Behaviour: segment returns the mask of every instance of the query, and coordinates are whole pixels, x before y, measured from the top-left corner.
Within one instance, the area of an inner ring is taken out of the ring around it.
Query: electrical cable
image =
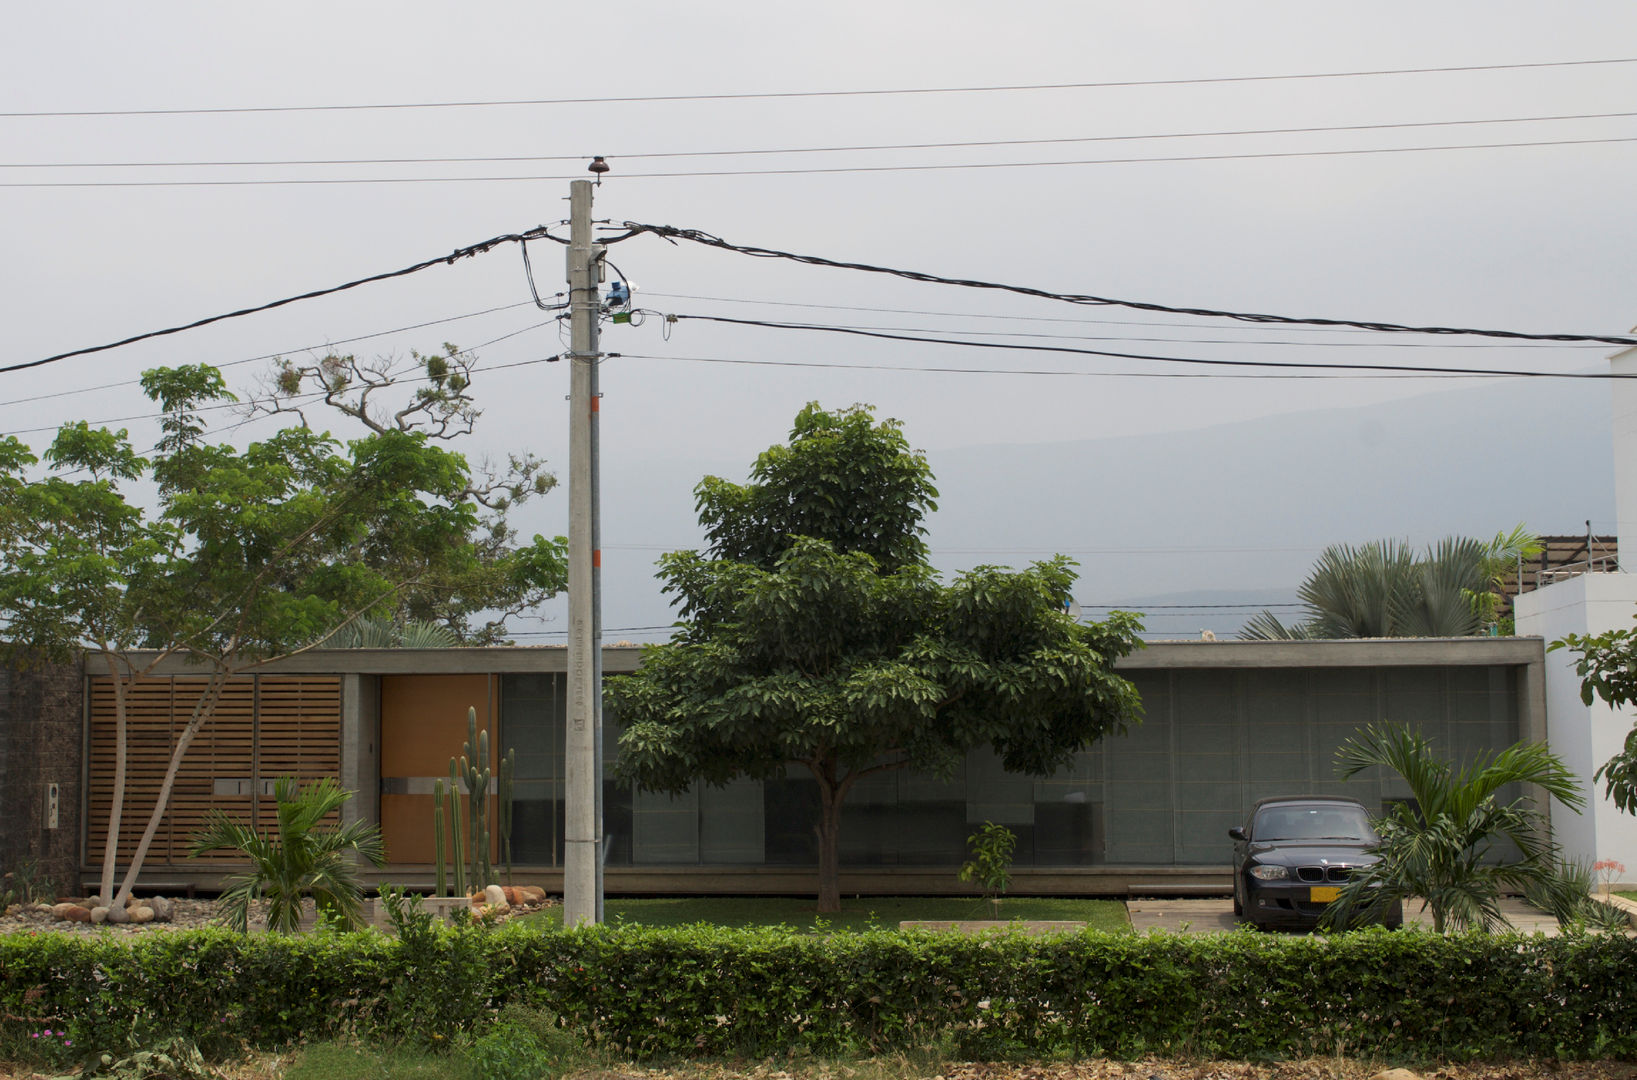
[[[637,152],[602,155],[607,159],[626,161],[685,158],[759,156],[948,149],[967,149],[1135,141],[1396,130],[1424,128],[1615,119],[1637,116],[1635,111],[1448,120],[1164,133],[885,144],[865,144],[728,150]],[[560,154],[327,159],[287,159],[55,162],[0,163],[0,169],[87,169],[218,168],[476,164],[510,164],[585,160],[589,154]]]
[[[205,115],[431,109],[700,101],[801,99],[909,95],[958,94],[1197,85],[1430,74],[1583,67],[1637,63],[1637,58],[1600,59],[1304,73],[1089,82],[881,89],[610,96],[573,98],[481,100],[292,106],[241,106],[237,107],[11,111],[0,113],[0,118],[26,118]]]
[[[644,292],[646,297],[794,308],[935,316],[975,320],[991,320],[1095,326],[1135,326],[1191,330],[1192,326],[1174,322],[1009,315],[940,310],[914,309],[743,298],[657,292]],[[1392,347],[1441,348],[1503,348],[1596,349],[1598,345],[1591,343],[1498,343],[1391,342]],[[1290,331],[1328,335],[1362,333],[1348,328],[1288,325]],[[1125,340],[1200,342],[1204,339],[1182,338],[1129,338]],[[1251,332],[1259,330],[1258,326],[1229,325],[1213,328],[1219,331],[1236,330]],[[1330,348],[1333,343],[1322,341],[1298,343]],[[1284,343],[1245,339],[1244,344],[1282,344]],[[1360,342],[1334,343],[1356,346]]]
[[[687,170],[620,174],[620,180],[895,173],[1107,165],[1308,158],[1445,151],[1623,144],[1637,142],[1635,136],[1396,147],[1272,152],[1260,152],[1006,162],[975,162],[940,164],[878,165],[757,169]],[[0,188],[27,189],[300,186],[323,186],[380,184],[561,182],[584,178],[576,174],[345,178],[316,178],[185,180],[31,181],[0,182]]]
[[[533,359],[471,368],[471,373],[486,373],[561,361],[561,354]],[[116,423],[158,419],[164,413],[146,413],[87,422],[90,426],[100,427]],[[0,431],[0,437],[56,431],[61,425],[49,425],[32,428]],[[243,403],[235,401],[195,407],[195,412],[218,411],[245,407]],[[315,391],[285,400],[307,403],[315,402],[325,396],[323,391]],[[250,416],[241,422],[223,430],[232,430],[254,421],[277,415],[277,410]],[[400,385],[432,381],[431,375],[399,380]],[[547,324],[542,323],[504,336],[510,337]]]
[[[1214,339],[1210,337],[1142,337],[1132,334],[1091,335],[1073,334],[1015,334],[1015,337],[1066,337],[1085,340],[1132,340],[1136,342],[1173,342],[1184,345],[1305,345],[1311,349],[1602,349],[1588,342],[1405,342],[1398,340],[1363,342],[1335,342],[1327,340]],[[861,304],[815,304],[789,299],[743,299],[736,296],[699,296],[686,293],[642,293],[652,299],[699,299],[725,304],[754,304],[768,308],[808,308],[823,311],[867,311],[879,314],[917,314],[989,321],[1018,322],[1054,322],[1068,326],[1145,326],[1178,331],[1191,331],[1196,328],[1182,322],[1161,322],[1139,319],[1056,319],[1044,316],[1011,316],[954,311],[933,311],[923,308],[870,308]],[[1287,326],[1288,331],[1310,334],[1361,334],[1365,332],[1332,326]],[[1214,331],[1259,331],[1260,326],[1217,326]],[[947,331],[956,334],[989,335],[988,331]],[[872,329],[905,329],[901,327],[868,327]]]
[[[253,357],[221,362],[212,366],[222,369],[281,358],[296,353],[334,350],[335,346],[344,345],[509,310],[526,305],[531,301],[522,301],[517,303],[497,306],[478,311],[330,341],[315,345],[308,345]],[[53,399],[98,391],[140,385],[140,379],[130,379],[117,382],[105,383],[2,401],[0,407]],[[491,342],[459,350],[458,355],[463,355],[484,347]]]
[[[1620,374],[1612,372],[1557,372],[1480,368],[1451,368],[1417,365],[1350,362],[1319,362],[1193,358],[1047,345],[1000,342],[982,342],[951,338],[922,336],[820,324],[782,323],[715,316],[667,315],[667,320],[687,320],[778,329],[815,331],[888,340],[949,345],[974,348],[1057,353],[1216,367],[1243,368],[1279,368],[1389,372],[1444,375],[1617,380],[1637,378],[1637,374]]]
[[[921,374],[958,374],[1090,378],[1181,379],[1308,380],[1370,379],[1377,380],[1414,379],[1475,379],[1489,377],[1480,375],[1436,374],[1384,374],[1342,373],[1275,374],[1262,372],[1210,371],[1206,372],[1152,371],[1118,371],[956,367],[942,366],[842,363],[649,354],[627,352],[609,355],[626,359],[682,362],[760,367],[785,367],[845,371],[882,371]]]
[[[788,260],[802,264],[888,275],[914,281],[1012,293],[1071,304],[1091,306],[1115,306],[1144,311],[1282,325],[1292,324],[1347,327],[1376,332],[1439,335],[1463,335],[1534,341],[1591,342],[1628,346],[1637,345],[1637,338],[1627,336],[1575,334],[1540,334],[1515,331],[1434,326],[1420,327],[1381,322],[1249,313],[1212,309],[1183,307],[1089,295],[1054,292],[1037,288],[979,280],[950,278],[928,273],[853,262],[849,262],[767,248],[734,244],[701,230],[626,222],[624,234],[602,241],[609,244],[647,233],[672,241],[683,240],[757,258]]]
[[[253,307],[208,317],[187,324],[135,335],[115,342],[69,351],[44,358],[0,367],[0,374],[38,367],[74,357],[110,350],[145,340],[178,333],[222,321],[267,311],[293,303],[337,293],[364,285],[409,275],[439,264],[451,265],[460,259],[480,255],[504,243],[541,238],[567,243],[549,232],[546,226],[538,226],[523,233],[501,235],[401,269],[374,275],[327,288],[315,290]]]

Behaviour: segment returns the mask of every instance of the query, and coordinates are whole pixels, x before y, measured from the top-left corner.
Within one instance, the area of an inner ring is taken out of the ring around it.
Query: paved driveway
[[[1210,933],[1232,931],[1238,924],[1233,914],[1231,897],[1196,899],[1131,899],[1127,901],[1128,914],[1134,929],[1139,932],[1162,929],[1173,932]],[[1515,928],[1526,933],[1541,932],[1554,936],[1558,931],[1556,919],[1515,897],[1501,901],[1501,912]],[[1431,913],[1423,911],[1418,900],[1405,903],[1405,923],[1420,923],[1431,929]]]

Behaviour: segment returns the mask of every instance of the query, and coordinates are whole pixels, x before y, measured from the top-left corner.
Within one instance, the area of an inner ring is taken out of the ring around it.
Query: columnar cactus
[[[450,853],[453,869],[455,895],[466,895],[465,867],[462,850],[462,831],[459,784],[456,763],[452,758],[450,764],[450,787],[448,793],[451,845]]]
[[[445,790],[442,778],[434,781],[433,824],[436,873],[436,896],[442,897],[449,896],[447,886],[445,822],[444,802]]]
[[[513,816],[513,779],[515,771],[516,747],[508,750],[501,763],[498,785],[499,838],[502,860],[505,870],[506,880],[509,884],[512,879],[512,844],[511,840]]]

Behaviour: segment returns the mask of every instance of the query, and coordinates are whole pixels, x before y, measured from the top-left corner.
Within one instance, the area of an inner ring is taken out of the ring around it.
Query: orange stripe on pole
[[[593,567],[600,568],[601,564],[601,554],[600,550],[594,550],[592,554],[592,563]]]

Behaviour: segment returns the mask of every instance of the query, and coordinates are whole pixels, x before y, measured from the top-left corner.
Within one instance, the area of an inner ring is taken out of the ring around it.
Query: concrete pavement
[[[1212,933],[1233,931],[1239,924],[1233,915],[1231,897],[1196,899],[1131,899],[1127,901],[1127,910],[1133,929],[1139,932],[1161,929],[1176,933]],[[1518,898],[1506,898],[1501,901],[1501,913],[1519,932],[1555,935],[1559,929],[1555,919]],[[1430,930],[1432,925],[1431,912],[1424,911],[1419,900],[1405,903],[1405,925],[1419,924]]]

